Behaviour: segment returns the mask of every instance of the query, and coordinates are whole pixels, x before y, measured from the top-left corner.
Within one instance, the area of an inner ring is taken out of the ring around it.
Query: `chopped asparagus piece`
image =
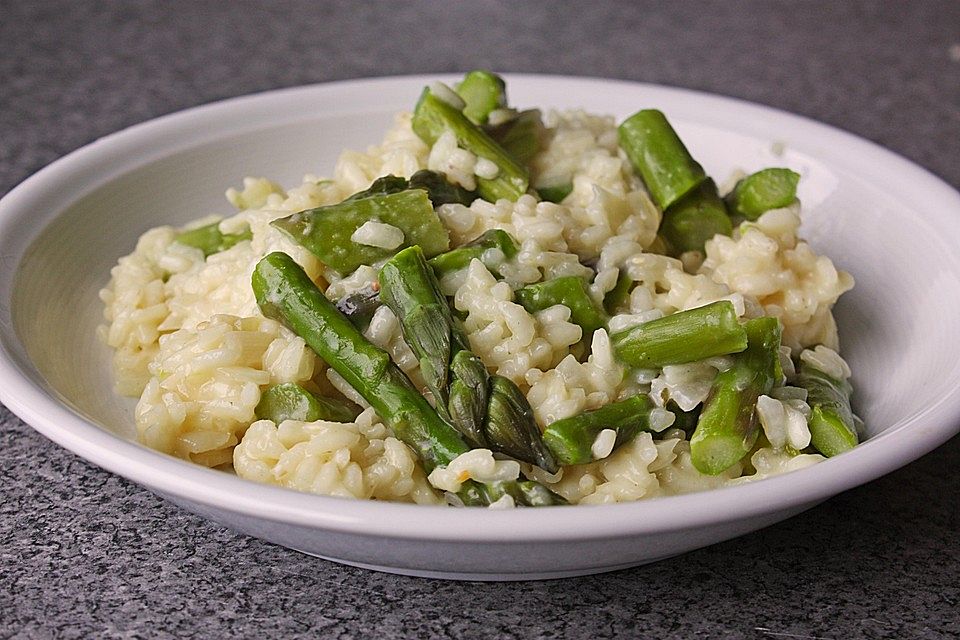
[[[427,255],[432,256],[447,250],[449,246],[449,237],[446,229],[440,221],[426,192],[419,188],[381,195],[372,195],[331,205],[308,210],[275,220],[271,223],[309,250],[328,266],[342,274],[349,274],[361,265],[374,263],[394,254],[394,250],[358,244],[351,241],[351,236],[365,221],[374,220],[389,224],[402,230],[404,234],[403,246],[419,245]]]
[[[755,220],[766,211],[788,206],[796,200],[796,192],[800,177],[796,172],[785,168],[768,168],[749,175],[738,182],[725,200],[731,212],[742,216],[750,220]]]
[[[701,307],[680,312],[638,325],[612,335],[611,340],[614,351],[618,358],[627,365],[642,368],[656,368],[671,364],[681,364],[715,356],[740,352],[748,347],[747,333],[739,323],[732,303],[728,301],[719,301]]]
[[[434,207],[450,203],[469,205],[477,196],[457,185],[450,183],[442,173],[424,169],[418,171],[411,176],[409,180],[392,175],[383,176],[377,179],[366,189],[350,196],[345,201],[354,201],[377,195],[388,195],[401,192],[410,189],[421,189],[426,191]]]
[[[378,308],[382,305],[379,296],[379,290],[369,286],[343,297],[336,304],[337,309],[356,325],[362,328],[367,326]]]
[[[659,232],[670,245],[672,255],[677,256],[687,251],[704,251],[705,242],[718,234],[728,235],[732,234],[732,224],[723,201],[719,196],[715,183],[711,179],[707,179],[670,206],[664,213]]]
[[[466,74],[464,78],[456,87],[456,91],[465,103],[463,114],[476,124],[485,124],[490,112],[496,109],[505,107],[507,103],[505,82],[500,76],[491,72],[482,70],[475,70]]]
[[[203,253],[205,258],[212,254],[227,250],[242,241],[252,239],[252,232],[248,229],[240,234],[225,234],[219,231],[219,221],[179,233],[174,241],[183,245],[199,248]]]
[[[540,111],[535,109],[520,112],[516,116],[501,124],[489,127],[485,129],[492,139],[500,145],[510,156],[523,165],[528,165],[533,158],[542,148],[545,131]]]
[[[759,424],[756,412],[756,402],[760,395],[767,395],[781,375],[779,351],[782,328],[777,318],[765,317],[748,321],[745,326],[748,339],[747,349],[738,356],[733,367],[717,375],[691,438],[691,458],[695,467],[704,474],[718,475],[739,461],[750,452],[758,436]]]
[[[416,134],[428,144],[433,145],[446,130],[451,131],[457,139],[458,145],[477,156],[495,163],[500,171],[494,179],[477,178],[478,192],[484,199],[493,202],[502,198],[514,201],[526,193],[529,185],[526,170],[482,130],[454,107],[434,95],[430,88],[425,88],[416,106],[413,121],[413,128]]]
[[[592,462],[594,458],[592,447],[598,435],[605,429],[615,430],[617,434],[615,448],[625,443],[642,431],[649,430],[649,413],[655,407],[647,395],[637,395],[572,417],[559,420],[549,425],[543,433],[543,440],[560,465],[583,464]]]
[[[352,422],[360,413],[360,408],[350,402],[317,396],[296,383],[282,383],[270,387],[263,393],[255,411],[256,418],[270,420],[279,425],[283,421],[288,419],[309,422],[320,420],[338,422]]]
[[[486,439],[495,451],[499,451],[517,459],[534,464],[552,473],[556,473],[559,469],[554,458],[542,440],[539,428],[535,421],[533,410],[523,393],[514,383],[505,377],[494,375],[491,379],[485,426]]]
[[[704,170],[692,157],[661,111],[648,109],[639,111],[624,121],[618,128],[620,145],[645,184],[653,200],[663,211],[707,178]]]
[[[500,229],[490,229],[471,242],[429,259],[429,263],[439,279],[447,274],[467,267],[473,259],[480,259],[496,275],[496,264],[489,264],[484,260],[489,250],[498,249],[503,253],[503,257],[508,260],[516,256],[519,250],[517,243],[508,233]]]
[[[613,289],[608,292],[604,298],[604,307],[606,312],[611,316],[616,314],[620,308],[627,304],[629,300],[632,287],[634,282],[623,269],[618,275],[616,284]]]
[[[573,190],[573,183],[565,183],[563,184],[537,187],[537,191],[541,199],[548,202],[559,203],[563,201]]]
[[[586,335],[606,325],[607,319],[606,315],[594,302],[590,295],[585,280],[575,276],[566,276],[525,286],[516,292],[516,300],[528,311],[532,313],[560,304],[568,307],[571,312],[571,320],[583,328]]]
[[[812,410],[808,420],[812,445],[825,456],[831,457],[851,449],[857,445],[859,441],[855,418],[850,405],[852,386],[845,380],[839,380],[802,361],[796,384],[806,389],[808,393],[807,402]]]

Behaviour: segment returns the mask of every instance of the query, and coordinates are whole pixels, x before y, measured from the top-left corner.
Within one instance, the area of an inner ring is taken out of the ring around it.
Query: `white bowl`
[[[293,185],[306,173],[330,174],[340,149],[376,143],[396,110],[411,109],[421,88],[437,77],[401,77],[305,87],[230,100],[157,119],[104,138],[52,164],[10,192],[0,203],[0,401],[50,439],[106,469],[129,478],[189,510],[255,536],[340,562],[407,574],[478,579],[525,579],[594,573],[652,561],[740,535],[794,515],[831,496],[900,467],[946,441],[960,426],[960,215],[960,195],[928,172],[862,139],[800,117],[735,100],[665,87],[594,79],[509,75],[510,100],[517,105],[585,109],[621,118],[644,106],[664,109],[708,172],[722,179],[732,170],[787,165],[803,173],[800,194],[805,206],[804,233],[814,246],[856,277],[858,286],[836,307],[844,351],[855,373],[855,406],[868,425],[869,439],[851,452],[802,471],[734,488],[613,506],[486,511],[355,501],[304,494],[254,483],[157,453],[135,443],[131,402],[113,394],[108,349],[94,337],[102,308],[97,296],[117,258],[131,251],[138,236],[153,225],[182,223],[212,212],[228,212],[222,192],[246,175],[262,175]],[[780,157],[773,143],[785,144]]]

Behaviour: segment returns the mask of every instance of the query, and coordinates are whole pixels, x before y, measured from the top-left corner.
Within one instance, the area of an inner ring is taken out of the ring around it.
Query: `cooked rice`
[[[511,261],[495,250],[442,280],[441,287],[462,314],[470,347],[491,370],[512,380],[526,393],[540,426],[640,393],[649,393],[658,406],[650,418],[655,434],[644,433],[614,450],[614,431],[602,430],[593,446],[594,463],[563,468],[559,474],[495,457],[488,450],[472,450],[427,476],[410,448],[398,441],[370,407],[351,423],[256,420],[254,409],[267,385],[293,381],[368,405],[335,371],[326,368],[297,335],[261,315],[249,284],[254,265],[272,250],[289,253],[332,300],[377,285],[377,266],[363,266],[345,278],[324,268],[315,257],[268,223],[289,213],[341,201],[385,174],[407,176],[426,168],[443,171],[451,181],[473,190],[478,178],[496,177],[497,164],[460,148],[451,133],[428,147],[412,131],[410,114],[400,114],[379,147],[342,153],[331,180],[309,175],[289,190],[264,178],[244,178],[242,189],[228,189],[227,198],[239,213],[218,223],[225,234],[251,230],[252,238],[205,259],[201,251],[174,242],[178,230],[163,226],[144,233],[132,254],[121,258],[101,296],[105,307],[101,337],[113,350],[118,392],[139,398],[135,417],[141,440],[155,449],[210,466],[232,465],[239,476],[307,492],[347,497],[437,504],[467,480],[535,478],[572,502],[586,504],[619,502],[700,490],[759,479],[821,461],[821,455],[795,454],[809,444],[805,390],[782,385],[794,376],[791,352],[837,378],[849,378],[849,368],[839,355],[831,307],[854,281],[798,238],[799,207],[776,210],[707,243],[705,255],[686,255],[680,260],[657,254],[660,214],[618,148],[614,119],[575,112],[545,114],[548,142],[531,164],[534,187],[572,183],[573,191],[558,205],[525,195],[517,200],[444,205],[437,210],[456,247],[495,227],[510,232],[521,246]],[[784,381],[757,404],[764,436],[750,457],[718,476],[704,476],[692,466],[688,436],[672,426],[676,416],[666,408],[670,401],[686,412],[707,398],[714,375],[732,365],[730,357],[629,372],[615,360],[605,329],[586,337],[563,305],[531,314],[514,301],[514,288],[568,274],[592,279],[589,292],[598,303],[623,274],[634,284],[628,300],[609,321],[610,332],[718,300],[730,300],[741,317],[777,316],[784,325]],[[365,332],[423,390],[418,361],[403,339],[398,319],[384,306],[377,311]],[[356,242],[388,249],[402,245],[402,230],[371,220],[353,234]],[[507,495],[491,508],[513,507]]]

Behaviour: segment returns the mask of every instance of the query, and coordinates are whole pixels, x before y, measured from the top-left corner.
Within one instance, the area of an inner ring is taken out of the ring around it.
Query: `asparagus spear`
[[[485,443],[493,449],[554,472],[558,469],[539,438],[539,431],[526,398],[512,382],[499,376],[489,377],[481,362],[469,351],[466,337],[454,322],[446,300],[440,291],[435,275],[418,247],[414,246],[402,251],[385,263],[380,272],[381,299],[398,317],[407,343],[418,357],[424,381],[436,400],[437,408],[472,443],[479,447]]]
[[[447,274],[467,267],[474,258],[483,261],[490,249],[499,249],[503,254],[504,258],[511,259],[519,252],[519,248],[515,240],[506,232],[500,229],[490,229],[471,242],[429,259],[429,263],[439,279]],[[499,265],[483,263],[494,273]]]
[[[760,395],[768,394],[781,374],[778,354],[782,329],[778,318],[765,317],[748,321],[745,325],[748,341],[747,349],[738,357],[733,367],[717,375],[703,409],[691,440],[691,458],[695,467],[704,474],[718,475],[736,463],[749,453],[758,436],[759,424],[756,413],[756,402]]]
[[[397,436],[417,453],[428,473],[438,466],[446,465],[469,448],[456,431],[440,417],[404,374],[391,361],[388,354],[369,342],[349,320],[342,315],[309,278],[302,268],[286,254],[275,252],[266,256],[257,264],[252,277],[252,288],[263,315],[281,320],[306,341],[309,346],[352,386],[372,407]],[[489,504],[505,491],[514,492],[523,497],[522,482],[484,484],[468,480],[458,494],[466,505]],[[543,488],[538,502],[520,502],[520,504],[565,504],[564,499]],[[542,499],[544,493],[548,495],[549,503]]]
[[[480,128],[469,120],[461,111],[434,95],[430,88],[425,88],[416,106],[413,119],[413,129],[420,138],[431,145],[448,129],[457,137],[458,145],[479,157],[487,159],[497,165],[500,170],[494,179],[477,178],[478,192],[484,199],[493,202],[501,198],[514,201],[527,192],[529,184],[526,170]]]
[[[443,204],[456,203],[463,204],[468,206],[477,196],[457,185],[450,183],[442,173],[424,169],[416,172],[408,179],[391,175],[384,176],[376,179],[369,187],[348,197],[345,201],[354,201],[377,195],[388,195],[397,193],[410,189],[420,189],[425,190],[433,206],[437,207]]]
[[[614,429],[617,433],[615,448],[628,441],[640,432],[649,429],[649,413],[655,407],[647,395],[637,395],[572,417],[555,421],[546,428],[543,434],[544,441],[558,463],[562,465],[585,464],[594,460],[592,447],[598,435],[605,429]]]
[[[606,325],[607,319],[606,314],[598,308],[589,294],[586,283],[583,279],[575,276],[565,276],[525,286],[516,292],[516,300],[528,311],[532,313],[560,304],[568,307],[571,312],[571,320],[583,328],[586,335]]]
[[[648,109],[640,111],[626,119],[618,128],[620,145],[639,174],[656,204],[664,211],[707,178],[704,170],[691,156],[661,111]]]
[[[352,422],[360,413],[360,409],[352,403],[316,395],[296,383],[282,383],[270,387],[263,393],[255,411],[256,418],[270,420],[278,424],[288,419],[310,422],[321,420],[337,422]]]
[[[521,164],[527,165],[540,150],[542,146],[545,132],[540,111],[536,109],[520,111],[516,116],[505,122],[495,126],[488,126],[485,130],[505,151]]]
[[[617,311],[629,300],[631,291],[634,281],[629,277],[625,271],[621,269],[614,288],[607,293],[604,298],[604,309],[610,315],[616,315]]]
[[[465,103],[463,114],[474,123],[480,125],[486,123],[490,112],[496,109],[505,107],[507,103],[505,82],[500,76],[491,72],[482,70],[475,70],[467,73],[462,81],[456,86],[455,90]]]
[[[732,303],[728,301],[719,301],[697,308],[683,311],[635,326],[612,335],[611,340],[615,353],[622,362],[635,367],[653,368],[696,361],[710,357],[740,352],[748,347],[748,335],[739,322]]]
[[[175,239],[176,243],[201,249],[205,257],[228,249],[242,241],[252,239],[252,234],[249,229],[239,234],[225,234],[219,231],[219,221],[179,233]]]
[[[403,246],[420,245],[430,257],[447,250],[449,243],[448,233],[438,217],[426,192],[419,188],[381,195],[371,195],[305,211],[275,220],[271,223],[309,250],[328,266],[342,274],[348,274],[363,264],[371,264],[393,254],[396,250],[357,244],[350,239],[353,234],[367,220],[378,220],[400,229],[404,235]]]
[[[855,418],[850,403],[852,388],[848,381],[837,379],[810,365],[806,362],[801,362],[796,384],[806,389],[808,393],[807,401],[812,410],[808,422],[813,446],[825,456],[832,457],[855,447],[859,441]]]
[[[723,201],[719,196],[715,182],[708,178],[671,205],[664,213],[659,232],[669,244],[672,255],[678,255],[687,251],[704,251],[705,242],[711,239],[717,234],[728,235],[732,234],[732,224]]]
[[[725,200],[731,212],[752,220],[756,219],[767,210],[788,206],[796,200],[796,191],[800,176],[791,170],[784,168],[768,168],[749,175],[738,182]]]
[[[337,309],[360,328],[366,328],[376,311],[382,304],[379,297],[379,288],[367,287],[339,299],[336,304]]]
[[[548,202],[559,203],[563,201],[573,190],[573,183],[564,183],[562,184],[543,186],[538,186],[537,191],[541,199]]]

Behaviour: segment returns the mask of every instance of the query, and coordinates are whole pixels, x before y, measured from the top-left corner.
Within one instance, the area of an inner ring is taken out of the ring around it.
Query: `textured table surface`
[[[650,566],[593,577],[540,583],[470,584],[406,578],[343,567],[249,538],[195,517],[53,445],[0,406],[0,637],[202,637],[307,635],[348,637],[605,637],[609,636],[791,638],[960,638],[959,438],[898,472],[835,498],[799,517],[747,536]],[[663,83],[731,95],[808,115],[886,145],[960,187],[960,2],[788,3],[775,2],[656,3],[472,2],[467,3],[189,2],[1,2],[0,13],[0,193],[76,147],[136,122],[217,99],[285,86],[356,77],[462,70],[479,66],[505,70],[590,75]]]

